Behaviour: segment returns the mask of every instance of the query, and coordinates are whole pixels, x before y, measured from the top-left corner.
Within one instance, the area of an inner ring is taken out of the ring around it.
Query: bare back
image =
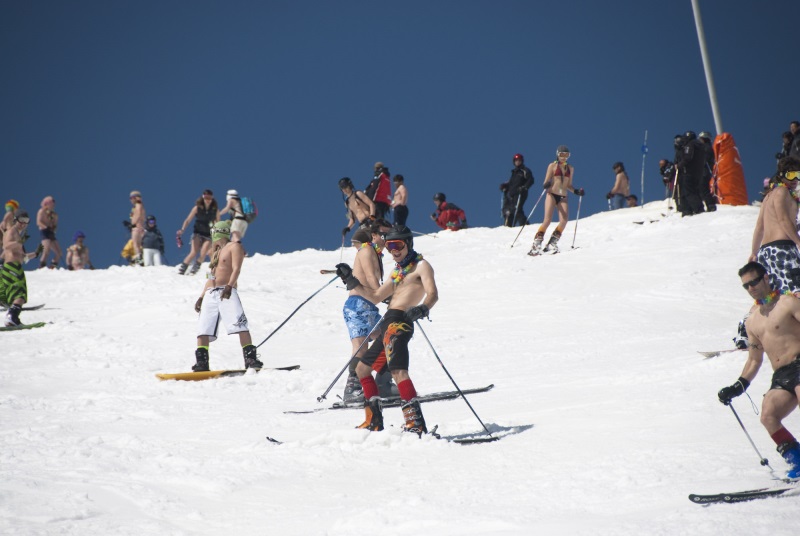
[[[368,245],[359,249],[356,256],[353,268],[353,275],[361,282],[363,286],[359,286],[349,291],[350,296],[357,295],[367,298],[360,289],[366,287],[373,290],[377,290],[381,284],[381,270],[379,258],[372,245]]]
[[[776,304],[771,308],[763,306],[757,307],[745,323],[750,341],[750,352],[766,352],[774,371],[790,363],[800,352],[800,299],[790,295],[782,295],[778,300]]]
[[[753,236],[751,256],[751,260],[755,260],[758,250],[762,245],[781,240],[791,240],[800,247],[800,238],[797,233],[796,220],[798,212],[798,206],[785,187],[777,187],[767,194],[762,203]]]

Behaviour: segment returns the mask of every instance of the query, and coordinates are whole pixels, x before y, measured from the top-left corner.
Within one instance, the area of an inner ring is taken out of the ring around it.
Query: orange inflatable
[[[717,197],[719,203],[729,205],[748,205],[747,191],[743,168],[741,162],[739,153],[732,135],[727,132],[716,136],[713,146],[716,160],[712,183],[712,191]]]

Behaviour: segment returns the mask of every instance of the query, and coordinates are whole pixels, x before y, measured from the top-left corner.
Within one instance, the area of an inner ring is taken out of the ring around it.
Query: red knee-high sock
[[[411,379],[407,379],[397,384],[399,394],[401,399],[405,401],[410,401],[417,396],[417,394]]]
[[[786,443],[792,443],[797,442],[795,438],[785,427],[781,427],[780,429],[771,435],[776,444],[779,445]]]
[[[370,375],[359,379],[363,392],[365,400],[369,401],[373,397],[378,395],[378,388],[376,383],[372,375]]]

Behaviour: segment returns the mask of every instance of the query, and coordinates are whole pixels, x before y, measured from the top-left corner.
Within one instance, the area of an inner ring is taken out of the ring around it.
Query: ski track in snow
[[[360,409],[287,416],[283,411],[319,407],[316,401],[348,359],[349,344],[340,311],[347,292],[335,281],[308,303],[259,350],[266,366],[302,365],[298,372],[271,371],[203,382],[158,382],[154,373],[187,371],[194,360],[196,317],[192,307],[201,290],[205,265],[197,276],[177,276],[174,268],[27,271],[31,303],[47,302],[44,310],[22,313],[24,322],[53,322],[37,330],[3,333],[4,366],[0,371],[0,533],[30,535],[296,534],[301,535],[377,534],[388,535],[637,534],[795,534],[797,497],[704,508],[689,502],[687,494],[727,492],[770,485],[770,477],[727,408],[718,403],[715,392],[736,379],[746,358],[744,351],[705,360],[696,351],[730,347],[738,323],[751,304],[735,272],[746,262],[757,208],[721,206],[717,212],[683,219],[669,213],[663,201],[636,208],[604,213],[580,220],[575,250],[570,250],[575,222],[566,227],[558,256],[527,257],[537,223],[528,226],[512,249],[518,228],[477,228],[415,239],[416,248],[434,267],[441,297],[423,328],[461,389],[496,383],[494,391],[467,396],[476,412],[500,441],[468,446],[402,434],[400,409],[385,409],[386,431],[376,434],[352,428],[364,418]],[[332,278],[318,272],[339,262],[340,251],[305,251],[247,258],[239,284],[254,340],[257,345],[301,303]],[[480,425],[461,399],[423,405],[426,422],[448,438],[481,433]],[[420,394],[454,388],[419,332],[412,342],[411,375]],[[782,474],[786,467],[744,396],[734,404],[763,456]],[[238,337],[222,335],[211,347],[211,368],[242,368]],[[758,404],[770,381],[766,365],[748,392]],[[800,434],[800,412],[786,420],[788,429]],[[342,378],[322,404],[332,403],[345,386]]]

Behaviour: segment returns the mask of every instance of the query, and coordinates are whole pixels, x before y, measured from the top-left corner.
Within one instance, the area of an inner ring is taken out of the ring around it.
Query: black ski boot
[[[190,271],[189,274],[190,275],[195,275],[199,270],[201,266],[201,263],[199,262],[195,262],[192,266]]]
[[[373,397],[367,402],[365,402],[365,421],[360,425],[355,428],[366,429],[372,431],[381,431],[384,429],[380,398],[378,397]]]
[[[197,348],[195,353],[196,357],[196,364],[191,367],[194,372],[200,372],[209,371],[209,352],[207,348]]]
[[[348,404],[354,404],[363,403],[364,401],[363,389],[356,374],[350,374],[348,376],[343,396],[343,401]]]
[[[7,312],[5,316],[4,323],[6,327],[18,326],[22,325],[19,315],[21,310],[21,305],[15,304],[9,307]]]
[[[188,267],[188,265],[187,264],[182,262],[178,267],[178,269],[177,273],[180,275],[184,275]]]
[[[417,433],[420,438],[422,434],[428,432],[424,418],[422,414],[420,404],[416,397],[411,401],[407,402],[402,406],[402,410],[405,421],[404,431]]]
[[[246,369],[253,368],[259,369],[263,367],[263,363],[257,359],[257,347],[251,344],[243,347],[244,363]]]
[[[385,398],[395,397],[399,396],[399,392],[397,386],[394,382],[390,371],[386,369],[383,371],[378,373],[375,378],[378,388],[380,397]]]

